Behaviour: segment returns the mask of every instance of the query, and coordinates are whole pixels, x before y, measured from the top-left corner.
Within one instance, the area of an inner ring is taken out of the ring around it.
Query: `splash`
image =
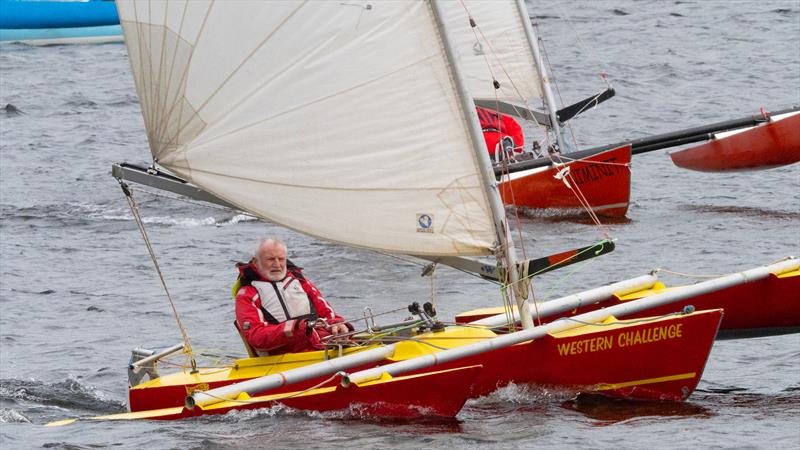
[[[519,385],[514,383],[510,383],[486,396],[470,401],[477,406],[482,404],[501,403],[509,403],[519,405],[523,405],[546,402],[554,400],[565,400],[574,397],[577,393],[573,391],[542,386]]]
[[[31,420],[24,415],[20,413],[13,409],[5,408],[0,408],[0,423],[31,423]]]

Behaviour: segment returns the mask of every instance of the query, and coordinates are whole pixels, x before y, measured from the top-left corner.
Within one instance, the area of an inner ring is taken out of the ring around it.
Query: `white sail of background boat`
[[[531,108],[539,106],[543,100],[543,91],[537,61],[526,30],[530,28],[526,14],[520,14],[519,5],[512,1],[499,2],[470,0],[464,2],[454,1],[442,3],[446,12],[447,30],[456,50],[456,56],[464,72],[470,94],[476,99],[484,99],[489,101],[512,102]]]

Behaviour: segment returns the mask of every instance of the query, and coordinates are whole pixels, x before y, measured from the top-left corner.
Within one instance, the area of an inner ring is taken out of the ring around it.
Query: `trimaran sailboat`
[[[553,103],[523,1],[309,2],[119,1],[118,6],[154,162],[192,184],[187,191],[313,236],[344,245],[415,256],[472,270],[500,282],[500,294],[510,306],[501,318],[481,317],[488,325],[444,326],[431,307],[412,305],[413,321],[382,327],[372,324],[347,340],[329,341],[326,351],[239,359],[229,366],[198,367],[184,331],[184,342],[160,352],[135,349],[129,370],[131,412],[93,419],[171,419],[283,404],[300,410],[343,410],[378,417],[455,416],[468,398],[485,394],[510,383],[554,386],[633,399],[682,401],[696,388],[722,318],[722,311],[666,306],[680,300],[784,272],[800,274],[798,261],[792,259],[742,275],[693,285],[693,290],[649,292],[646,299],[625,301],[563,320],[535,325],[527,297],[531,274],[586,257],[590,253],[519,262],[474,109],[477,100],[528,106],[540,98]],[[634,279],[560,300],[556,313],[649,287]],[[157,362],[177,352],[185,352],[191,363],[174,373],[159,376]],[[618,318],[658,308],[667,308],[657,316],[627,321]],[[612,246],[606,241],[587,248],[600,255]],[[117,165],[114,172],[135,179],[136,173]],[[496,257],[496,266],[471,257]]]

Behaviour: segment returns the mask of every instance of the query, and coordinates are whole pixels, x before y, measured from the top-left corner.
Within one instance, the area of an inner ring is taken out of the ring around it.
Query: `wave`
[[[0,206],[0,215],[6,221],[22,221],[27,223],[33,220],[41,220],[49,225],[60,226],[66,226],[85,225],[92,222],[114,222],[118,221],[131,222],[134,218],[129,209],[123,206],[112,206],[101,204],[74,202],[56,203],[17,207],[6,205]],[[187,228],[209,226],[226,226],[259,220],[258,218],[244,214],[233,214],[227,213],[221,217],[217,216],[196,217],[172,215],[141,215],[144,224],[182,227]]]
[[[793,211],[783,211],[757,207],[739,206],[698,205],[682,205],[681,208],[688,211],[700,213],[706,213],[718,215],[724,214],[765,219],[783,220],[794,221],[800,220],[800,213]]]
[[[30,423],[32,422],[29,418],[13,409],[5,408],[0,408],[0,423]]]
[[[98,104],[81,93],[76,93],[67,98],[69,99],[61,105],[65,108],[63,114],[73,114],[77,111],[67,111],[66,108],[77,109],[96,109],[98,106]]]
[[[58,407],[73,410],[79,410],[97,413],[116,413],[126,411],[126,404],[109,398],[95,388],[83,385],[79,380],[71,379],[56,383],[47,383],[35,380],[1,379],[0,384],[0,402],[14,404],[32,404]],[[14,413],[8,413],[8,418],[14,418]]]
[[[235,225],[239,223],[254,221],[260,220],[257,218],[243,214],[239,214],[231,217],[220,218],[214,217],[192,218],[188,217],[159,216],[142,217],[142,221],[146,224],[157,225],[182,227],[187,228],[209,226],[222,226]],[[112,221],[130,221],[134,220],[132,214],[119,214],[111,215],[105,214],[101,216],[102,219]]]

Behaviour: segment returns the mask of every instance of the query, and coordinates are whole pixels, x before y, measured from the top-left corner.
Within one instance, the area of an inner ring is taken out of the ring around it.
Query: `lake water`
[[[716,343],[698,390],[683,404],[622,404],[512,387],[485,398],[471,400],[454,421],[427,423],[370,422],[275,409],[175,422],[82,423],[60,428],[43,428],[50,421],[126,410],[126,366],[132,347],[166,347],[181,342],[174,320],[143,243],[109,165],[118,161],[149,162],[148,147],[124,44],[39,47],[7,45],[0,46],[0,107],[11,103],[23,113],[0,112],[0,446],[4,448],[292,448],[296,447],[409,448],[529,448],[800,447],[800,335]],[[598,74],[606,73],[618,96],[573,121],[573,132],[582,148],[669,131],[800,105],[800,1],[537,1],[527,5],[538,24],[563,102],[569,104],[605,88]],[[544,276],[537,281],[536,298],[553,298],[604,283],[640,275],[657,266],[689,274],[722,274],[753,268],[800,252],[800,164],[755,173],[707,174],[678,169],[663,150],[634,157],[629,219],[606,224],[618,247],[612,254]],[[135,192],[175,303],[196,349],[217,354],[244,354],[232,324],[233,304],[229,297],[234,261],[247,260],[260,236],[276,235],[289,241],[290,253],[342,314],[355,319],[366,305],[378,312],[429,298],[430,285],[416,264],[322,242],[228,211]],[[601,239],[598,229],[583,220],[559,220],[522,213],[518,222],[527,256],[546,255]],[[479,306],[499,305],[496,287],[456,271],[440,268],[436,281],[436,299],[441,318]],[[671,284],[694,280],[664,275]]]

